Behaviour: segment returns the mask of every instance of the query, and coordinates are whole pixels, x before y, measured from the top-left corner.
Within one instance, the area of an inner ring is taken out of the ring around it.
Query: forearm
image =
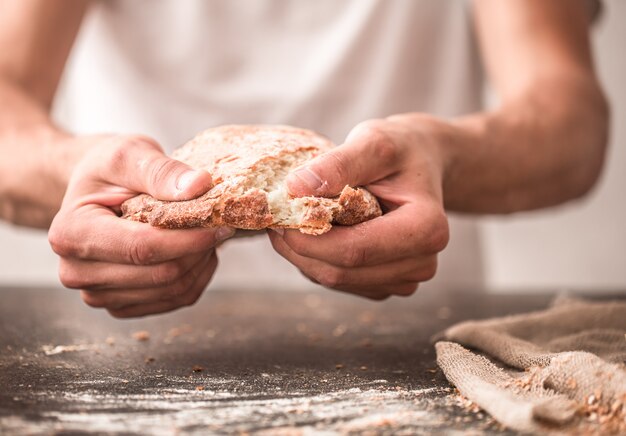
[[[78,145],[73,145],[72,137],[53,125],[46,110],[41,104],[8,80],[0,79],[0,151],[0,218],[21,225],[43,228],[47,228],[59,207],[65,191],[71,170],[81,151]]]
[[[493,111],[454,119],[442,144],[444,159],[443,190],[445,207],[449,210],[478,213],[508,213],[554,205],[582,196],[593,186],[601,171],[608,134],[608,106],[595,80],[562,77],[536,84],[532,90],[503,103],[501,107]]]

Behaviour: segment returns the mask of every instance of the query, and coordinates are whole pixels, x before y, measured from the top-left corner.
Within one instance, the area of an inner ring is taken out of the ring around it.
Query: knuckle
[[[298,268],[298,270],[302,276],[303,276],[313,283],[318,285],[322,285],[321,284],[318,280],[315,275],[311,274],[308,272],[300,268]]]
[[[201,294],[197,292],[190,292],[184,297],[182,302],[184,306],[191,306],[195,304],[198,300],[199,299]]]
[[[336,288],[341,286],[346,283],[346,273],[342,269],[330,267],[323,270],[315,277],[318,282],[323,286],[330,288]]]
[[[159,147],[155,140],[147,136],[138,134],[131,134],[129,135],[121,136],[117,137],[110,149],[112,156],[117,155],[122,158],[126,157],[129,149],[133,147],[158,148]]]
[[[192,270],[186,274],[181,277],[174,283],[168,288],[169,292],[166,299],[172,299],[184,303],[189,296],[190,291],[192,287],[196,280],[197,274]]]
[[[190,306],[196,303],[200,296],[202,292],[195,291],[191,288],[188,285],[181,293],[176,296],[175,301],[176,305],[180,307],[186,306]]]
[[[189,285],[187,280],[181,279],[168,288],[168,294],[166,295],[166,299],[184,300],[186,294],[189,289]]]
[[[122,141],[126,143],[126,146],[141,146],[160,149],[160,148],[156,141],[152,138],[148,136],[137,134],[133,134],[124,137]]]
[[[53,223],[48,232],[48,241],[53,251],[59,255],[64,255],[65,242],[66,242],[64,237],[58,229],[60,229]]]
[[[160,264],[156,266],[152,269],[152,283],[156,286],[165,285],[173,283],[183,275],[183,269],[179,262],[171,261]]]
[[[386,128],[387,121],[382,120],[370,120],[363,123],[359,126],[359,133],[367,138],[370,147],[373,154],[381,163],[386,164],[396,161],[398,154],[398,147]]]
[[[90,238],[84,232],[85,229],[80,226],[73,226],[71,222],[61,223],[57,223],[58,216],[51,226],[48,233],[48,242],[54,252],[62,258],[88,259],[92,257],[96,247],[90,242]]]
[[[123,169],[126,162],[128,160],[129,150],[133,143],[126,138],[120,138],[115,140],[108,144],[108,154],[106,159],[107,167],[115,169]]]
[[[368,137],[375,136],[379,132],[383,130],[383,127],[386,120],[380,119],[373,118],[375,119],[370,119],[359,123],[354,129],[359,135],[370,136]]]
[[[65,262],[61,261],[59,265],[59,279],[62,285],[67,288],[74,289],[78,289],[88,287],[85,280],[85,276],[77,273],[76,269],[69,265]]]
[[[107,309],[107,312],[113,317],[119,319],[123,319],[133,317],[125,311],[121,309]]]
[[[395,162],[397,160],[398,152],[398,147],[388,134],[383,132],[378,132],[374,137],[371,147],[374,155],[378,162],[380,162],[385,165]]]
[[[424,247],[428,253],[439,253],[445,249],[449,241],[450,236],[448,223],[444,212],[439,207],[437,210],[431,213],[430,220],[431,224],[425,241]]]
[[[156,185],[169,178],[175,175],[180,171],[181,163],[175,160],[163,157],[152,158],[147,167],[149,168],[148,175],[149,180],[152,185]]]
[[[145,265],[150,264],[155,254],[155,249],[148,243],[146,238],[141,237],[141,234],[138,234],[131,238],[128,243],[128,253],[129,259],[133,264],[138,265]]]
[[[306,255],[310,253],[308,249],[309,243],[303,239],[300,235],[296,234],[295,235],[289,232],[286,232],[284,238],[285,242],[292,251],[299,255],[304,256],[308,256]]]
[[[432,279],[435,277],[437,270],[437,260],[435,259],[422,269],[422,276],[420,281],[427,281]]]
[[[366,252],[364,248],[358,247],[353,246],[348,249],[343,251],[340,260],[340,266],[351,268],[358,267],[364,264],[366,260]]]
[[[449,230],[447,224],[438,227],[435,231],[431,232],[429,239],[429,247],[432,253],[438,253],[444,250],[448,244],[449,240]]]
[[[420,266],[410,273],[406,279],[409,281],[418,283],[421,282],[425,282],[431,280],[436,275],[437,269],[437,260],[435,256],[433,259],[426,263],[426,265],[422,265]]]
[[[64,230],[62,226],[53,224],[48,233],[48,241],[53,251],[61,257],[72,257],[77,251],[74,242],[67,230]]]
[[[159,148],[158,144],[151,138],[141,135],[129,135],[114,138],[114,139],[106,144],[108,153],[104,161],[108,164],[107,167],[115,169],[123,170],[130,156],[130,149],[139,147],[152,148]]]
[[[109,153],[108,157],[110,162],[115,165],[119,164],[125,161],[128,154],[128,150],[132,143],[125,140],[117,140],[112,142],[109,146]]]
[[[417,283],[410,283],[412,284],[404,285],[395,289],[393,293],[398,296],[407,297],[412,295],[418,290],[419,284]]]
[[[106,307],[106,301],[99,295],[93,292],[87,291],[81,291],[81,297],[84,303],[91,307],[98,308],[102,308]]]

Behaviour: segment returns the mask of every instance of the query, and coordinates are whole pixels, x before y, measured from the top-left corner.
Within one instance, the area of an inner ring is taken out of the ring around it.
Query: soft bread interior
[[[269,208],[274,220],[273,225],[282,226],[298,226],[303,222],[308,210],[308,202],[307,197],[297,198],[290,197],[285,182],[286,177],[290,171],[313,157],[314,150],[302,150],[292,153],[284,154],[277,158],[275,157],[257,163],[255,170],[248,179],[247,188],[255,188],[266,191]]]

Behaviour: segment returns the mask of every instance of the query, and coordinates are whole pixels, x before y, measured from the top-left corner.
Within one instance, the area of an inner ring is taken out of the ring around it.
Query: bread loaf
[[[208,171],[213,177],[214,187],[198,198],[186,201],[160,201],[146,194],[139,195],[124,202],[121,207],[124,218],[147,223],[161,228],[180,228],[226,226],[242,229],[286,228],[299,229],[302,233],[319,235],[328,231],[333,224],[352,225],[380,216],[381,210],[375,197],[365,189],[346,186],[336,198],[325,198],[312,196],[293,198],[288,194],[285,179],[290,170],[331,149],[334,145],[327,139],[311,131],[287,126],[239,125],[228,125],[204,131],[173,153],[172,157],[185,163],[194,168]]]

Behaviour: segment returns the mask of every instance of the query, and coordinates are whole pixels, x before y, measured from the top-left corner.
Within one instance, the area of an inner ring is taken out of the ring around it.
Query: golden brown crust
[[[291,168],[332,148],[332,142],[310,131],[286,126],[222,126],[203,132],[174,152],[173,157],[197,169],[204,169],[211,173],[215,186],[205,194],[193,200],[172,202],[157,200],[144,193],[122,203],[123,218],[148,223],[154,226],[164,228],[181,228],[226,226],[243,229],[257,230],[267,228],[296,228],[306,234],[322,234],[331,229],[331,223],[353,225],[380,216],[381,211],[376,199],[366,189],[346,187],[337,198],[305,197],[301,201],[305,210],[297,223],[285,223],[272,214],[267,194],[272,190],[266,184],[280,172],[284,176]]]
[[[263,191],[257,190],[251,190],[242,195],[235,197],[229,197],[224,200],[221,215],[223,225],[236,228],[249,229],[261,229],[270,226],[273,222],[272,214],[270,213],[266,195]]]

